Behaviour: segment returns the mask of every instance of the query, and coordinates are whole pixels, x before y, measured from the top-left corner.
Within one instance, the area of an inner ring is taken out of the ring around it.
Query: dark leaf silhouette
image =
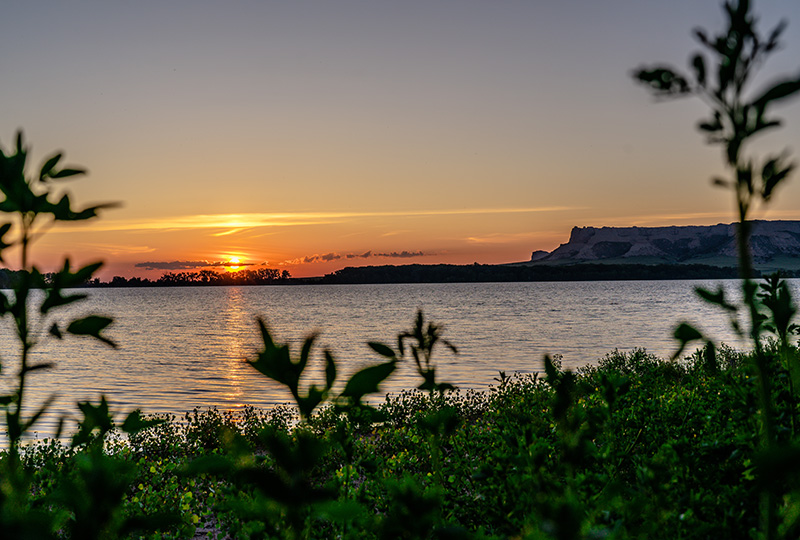
[[[396,361],[391,361],[365,368],[355,373],[347,383],[341,395],[352,399],[355,403],[359,403],[363,396],[379,391],[379,385],[395,371],[396,365]]]
[[[62,156],[62,153],[57,153],[46,161],[43,165],[40,172],[39,179],[40,181],[44,181],[49,175]]]
[[[379,342],[369,342],[368,345],[371,348],[376,352],[382,356],[393,359],[396,358],[396,354],[392,348],[384,344]]]
[[[118,347],[114,342],[101,334],[103,330],[109,326],[114,320],[107,317],[92,315],[86,317],[72,321],[67,328],[67,332],[80,336],[90,336],[114,348]]]
[[[57,172],[50,175],[50,178],[57,179],[61,179],[78,175],[86,174],[86,171],[81,169],[72,169],[66,168],[68,169],[63,169]]]

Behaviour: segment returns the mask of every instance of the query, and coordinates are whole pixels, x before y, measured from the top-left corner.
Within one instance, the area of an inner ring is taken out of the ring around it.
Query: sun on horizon
[[[236,257],[230,257],[228,263],[225,267],[227,271],[234,272],[238,271],[241,267],[241,262],[240,258]]]

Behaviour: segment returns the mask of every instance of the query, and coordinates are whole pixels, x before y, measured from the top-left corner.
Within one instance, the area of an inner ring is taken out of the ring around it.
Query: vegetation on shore
[[[280,407],[266,412],[247,408],[240,412],[194,411],[181,421],[171,418],[126,440],[109,437],[104,445],[107,455],[130,471],[115,519],[149,516],[163,521],[167,509],[174,520],[136,538],[190,538],[197,532],[212,538],[406,538],[752,538],[758,530],[759,470],[770,465],[758,460],[756,381],[747,356],[723,349],[717,371],[710,371],[701,353],[681,362],[661,361],[642,350],[611,354],[575,374],[554,370],[548,378],[499,374],[498,383],[487,392],[406,392],[390,397],[373,410],[341,415],[333,405],[322,409],[297,425],[296,408]],[[64,485],[92,489],[84,475],[87,450],[43,442],[25,449],[22,462],[31,475],[29,509],[46,509],[56,517],[52,526],[65,530],[74,518],[63,508]],[[788,372],[775,365],[773,395],[781,440],[790,440],[796,429],[796,405],[788,386]],[[787,533],[798,534],[793,507],[786,505]],[[771,469],[775,482],[790,486],[794,479]]]

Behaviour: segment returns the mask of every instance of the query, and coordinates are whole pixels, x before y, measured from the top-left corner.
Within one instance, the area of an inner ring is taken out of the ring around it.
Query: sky
[[[697,46],[690,33],[697,26],[720,31],[724,19],[719,2],[707,0],[424,0],[217,1],[188,0],[68,2],[31,0],[4,5],[0,28],[0,147],[11,149],[17,129],[22,129],[31,148],[32,168],[57,150],[65,153],[67,163],[87,168],[89,174],[66,185],[78,206],[111,201],[122,203],[93,221],[50,229],[33,246],[33,260],[44,267],[56,266],[66,256],[79,263],[106,261],[100,277],[159,277],[163,272],[218,268],[234,257],[248,265],[287,269],[295,276],[323,275],[345,266],[418,263],[493,264],[528,260],[534,250],[551,250],[567,240],[573,226],[648,226],[713,224],[734,221],[732,194],[710,186],[709,177],[723,173],[720,148],[707,146],[695,127],[707,110],[695,99],[660,103],[632,81],[630,72],[641,65],[670,64],[683,69]],[[755,2],[764,33],[785,16],[789,21],[783,48],[762,71],[761,81],[800,70],[800,3],[793,0]],[[800,101],[775,108],[786,126],[760,139],[753,150],[796,150],[800,139]],[[800,220],[800,179],[794,178],[757,217]]]

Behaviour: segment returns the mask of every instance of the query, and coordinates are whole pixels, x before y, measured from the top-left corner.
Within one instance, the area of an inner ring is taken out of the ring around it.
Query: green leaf
[[[107,203],[89,207],[79,211],[74,210],[71,206],[69,196],[65,194],[57,203],[52,203],[46,200],[39,212],[50,212],[57,221],[76,221],[85,220],[97,217],[97,211],[103,209],[117,207],[118,205],[114,203]]]
[[[702,334],[690,324],[684,322],[678,325],[674,332],[674,336],[679,342],[679,348],[673,355],[672,360],[677,359],[684,350],[688,343],[698,340],[704,339]]]
[[[163,419],[147,419],[143,417],[140,410],[137,409],[128,414],[121,427],[122,431],[129,434],[133,434],[148,428],[165,423],[167,421]]]
[[[48,159],[44,164],[41,169],[39,177],[39,181],[44,181],[47,176],[49,175],[62,156],[62,153],[57,153]]]
[[[258,371],[269,378],[288,387],[294,396],[298,395],[299,378],[302,371],[291,361],[288,344],[279,345],[275,343],[265,322],[259,317],[258,321],[264,344],[264,349],[255,360],[246,361]]]
[[[731,188],[733,185],[730,181],[723,179],[719,177],[716,177],[712,178],[712,185],[719,187],[727,188]]]
[[[707,46],[711,46],[707,36],[704,30],[700,28],[696,28],[693,32],[697,40],[702,44]]]
[[[117,347],[116,343],[102,335],[100,333],[113,322],[113,319],[107,317],[91,315],[86,317],[72,321],[67,328],[67,332],[80,336],[90,336],[114,348]]]
[[[355,402],[359,402],[362,397],[367,394],[378,392],[380,383],[390,376],[396,368],[396,360],[391,360],[387,362],[371,366],[363,369],[355,373],[347,383],[344,390],[341,395],[352,398]]]
[[[63,294],[65,288],[73,288],[81,286],[85,284],[91,279],[93,275],[102,265],[102,263],[97,263],[91,264],[77,270],[73,273],[70,269],[70,260],[66,259],[63,267],[60,271],[50,275],[48,282],[41,278],[41,285],[45,290],[45,298],[40,306],[40,312],[45,315],[52,309],[85,299],[87,295],[83,293],[79,293]],[[37,270],[36,274],[40,276],[40,274]]]
[[[776,26],[771,33],[769,37],[765,46],[765,51],[769,52],[774,49],[778,46],[778,41],[781,35],[788,25],[787,19],[782,19]]]
[[[544,362],[545,371],[547,378],[547,382],[552,385],[558,380],[560,376],[560,372],[558,368],[549,355],[545,355]]]
[[[44,314],[48,313],[51,309],[70,304],[83,299],[88,298],[86,294],[82,293],[67,295],[62,295],[62,290],[52,288],[46,290],[46,297],[41,306],[40,307],[40,312]]]
[[[50,178],[57,179],[61,179],[78,175],[86,174],[86,171],[82,169],[76,169],[66,168],[68,169],[63,169],[57,172],[50,175]]]
[[[698,129],[703,130],[701,131],[715,132],[720,131],[723,127],[720,125],[711,124],[706,122],[700,122],[698,125]]]
[[[787,98],[800,91],[800,79],[790,79],[779,82],[765,91],[757,98],[752,103],[753,106],[762,111],[765,110],[766,106],[771,102]]]
[[[326,349],[324,352],[326,363],[325,371],[326,377],[326,387],[329,391],[332,388],[337,376],[336,365],[333,357],[330,351]]]
[[[695,76],[697,81],[699,85],[704,87],[706,84],[706,71],[704,59],[702,55],[698,53],[693,57],[692,61],[692,65],[695,71]]]
[[[326,393],[315,386],[311,386],[308,391],[306,396],[296,395],[296,401],[302,418],[306,418],[310,417],[316,407],[324,400]]]
[[[113,419],[110,413],[108,403],[105,396],[101,396],[100,403],[96,406],[89,402],[78,402],[78,407],[83,414],[83,420],[79,422],[79,431],[73,436],[72,445],[77,446],[81,444],[87,443],[94,439],[93,433],[98,429],[101,438],[114,427]]]
[[[678,96],[690,93],[691,89],[685,77],[679,74],[672,67],[656,67],[651,69],[643,68],[634,71],[633,77],[640,82],[649,86],[657,95],[666,96]]]
[[[297,368],[300,374],[304,370],[310,358],[311,350],[317,337],[317,334],[311,334],[305,338],[301,351],[299,360],[296,364]]]
[[[455,354],[459,354],[457,347],[449,341],[444,339],[440,341],[447,347],[447,348],[451,350],[451,352]]]
[[[368,346],[376,352],[382,356],[392,359],[398,358],[394,351],[388,346],[382,343],[378,342],[367,342]]]
[[[696,329],[691,325],[687,323],[682,323],[674,330],[674,337],[683,343],[688,343],[692,341],[699,340],[703,339],[703,335]]]
[[[34,364],[28,366],[26,372],[31,373],[29,372],[51,369],[56,365],[50,361],[45,363]]]
[[[762,197],[765,201],[770,199],[774,189],[794,170],[794,164],[783,167],[778,158],[767,162],[764,166],[762,172]]]
[[[727,302],[725,298],[724,288],[723,290],[720,286],[716,292],[713,292],[699,287],[694,290],[701,298],[707,302],[721,307],[730,312],[734,313],[738,311],[738,308],[734,305]]]

